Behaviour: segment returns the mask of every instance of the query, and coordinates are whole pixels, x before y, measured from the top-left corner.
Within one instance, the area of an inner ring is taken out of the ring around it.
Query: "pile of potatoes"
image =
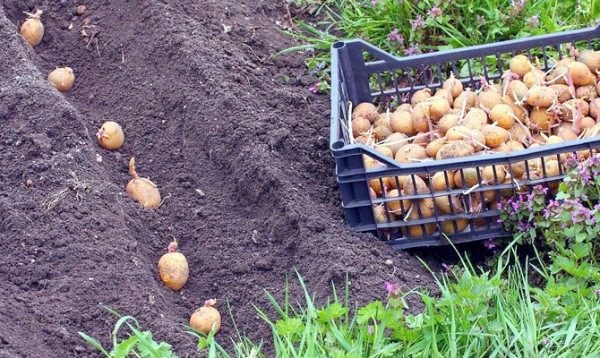
[[[509,68],[498,83],[488,83],[482,76],[480,89],[465,88],[463,82],[451,75],[438,89],[423,88],[413,93],[409,103],[404,103],[394,108],[378,108],[373,103],[363,102],[353,108],[350,129],[353,143],[361,143],[400,163],[411,163],[498,153],[508,153],[536,147],[600,135],[600,126],[597,122],[600,116],[600,53],[592,50],[574,51],[571,56],[562,58],[546,71],[542,70],[537,59],[533,64],[526,55],[516,55],[511,59]],[[520,180],[558,176],[566,159],[573,154],[565,153],[516,163],[436,173],[430,176],[424,174],[398,177],[372,179],[369,184],[371,197],[400,198],[374,207],[375,218],[380,223],[401,220],[406,221],[440,215],[482,210],[486,206],[493,209],[496,205],[496,191],[477,189],[487,184],[516,183],[517,187]],[[435,192],[459,188],[464,190],[459,196],[442,195],[418,200],[403,200],[403,196],[431,193],[430,185]],[[447,234],[463,231],[468,225],[467,219],[440,223],[442,231]],[[431,223],[406,227],[408,236],[420,236],[434,232],[437,226]],[[375,159],[364,155],[365,168],[376,168],[384,165]],[[588,150],[576,154],[584,157],[590,155]],[[514,193],[510,189],[506,195]]]

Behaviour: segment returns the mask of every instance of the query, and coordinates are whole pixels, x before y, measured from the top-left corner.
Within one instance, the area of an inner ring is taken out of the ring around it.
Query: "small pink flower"
[[[423,16],[419,14],[414,20],[410,20],[411,25],[414,30],[425,27],[425,24]]]
[[[411,55],[418,54],[421,52],[418,44],[417,44],[405,49],[405,55],[409,56]]]
[[[596,289],[595,292],[596,295],[600,296],[600,288],[598,289]]]
[[[486,248],[487,249],[491,251],[492,250],[497,247],[492,239],[487,239],[489,240],[484,241],[484,245]]]
[[[532,16],[527,20],[528,25],[532,27],[538,27],[539,23],[539,17],[536,15]]]
[[[378,3],[378,0],[371,0],[371,4],[374,8]]]
[[[428,15],[432,16],[433,18],[438,17],[442,15],[442,11],[439,7],[435,6],[436,7],[432,7],[429,11],[428,9]]]
[[[374,333],[374,327],[371,325],[370,324],[367,328],[367,331],[369,335],[373,335]]]
[[[392,297],[396,297],[400,296],[401,292],[401,289],[399,284],[397,283],[385,282],[385,288],[388,293],[388,296]]]
[[[314,94],[318,93],[320,84],[320,82],[317,82],[313,84],[308,88],[310,92]]]
[[[404,37],[399,32],[397,28],[394,28],[388,35],[388,40],[392,42],[398,42],[399,44],[403,44],[404,42]]]

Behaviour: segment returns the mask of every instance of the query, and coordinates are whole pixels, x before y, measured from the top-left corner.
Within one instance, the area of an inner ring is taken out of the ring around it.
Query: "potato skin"
[[[438,160],[453,158],[464,157],[469,156],[474,154],[474,148],[465,141],[463,140],[459,140],[455,141],[452,141],[445,145],[441,147],[437,153],[436,158]]]
[[[221,318],[220,314],[214,307],[210,307],[204,306],[194,312],[190,318],[190,326],[195,329],[205,334],[209,334],[211,331],[214,323],[215,332],[217,332],[220,330],[221,322]]]
[[[170,252],[163,255],[158,262],[158,266],[160,278],[165,286],[173,290],[180,290],[185,284],[189,276],[189,269],[187,261],[184,255],[179,252]]]
[[[145,208],[159,208],[161,201],[161,197],[159,191],[153,183],[148,180],[144,178],[134,178],[129,181],[126,187],[126,193],[135,199]]]

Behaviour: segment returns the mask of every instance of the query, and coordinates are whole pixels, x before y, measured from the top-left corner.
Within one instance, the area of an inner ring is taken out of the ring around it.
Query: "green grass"
[[[425,292],[411,291],[384,301],[374,301],[362,307],[350,307],[346,289],[344,299],[339,299],[334,288],[332,301],[323,307],[317,307],[302,279],[297,276],[305,295],[300,302],[295,302],[286,294],[281,303],[267,292],[268,303],[277,311],[277,317],[271,317],[258,307],[259,316],[271,327],[276,357],[481,357],[551,357],[600,356],[599,301],[596,294],[582,295],[577,301],[569,303],[569,310],[544,296],[551,292],[554,286],[535,288],[530,285],[528,263],[523,267],[518,262],[514,249],[509,246],[499,258],[495,267],[488,271],[473,267],[468,260],[462,261],[461,267],[436,278],[440,293],[436,298]],[[242,354],[238,351],[229,354],[214,339],[208,342],[209,357],[248,357],[248,349]],[[404,302],[409,295],[418,295],[426,305],[422,313],[415,314],[406,313]],[[259,349],[255,349],[250,356],[263,357]],[[551,276],[545,276],[546,283],[551,283]],[[562,315],[549,314],[558,311],[564,311]],[[245,340],[243,346],[247,347],[250,342]]]
[[[476,45],[590,26],[600,17],[600,0],[541,0],[525,1],[522,7],[518,5],[519,1],[505,0],[471,0],[457,1],[423,0],[419,1],[379,0],[374,4],[369,0],[297,0],[293,2],[299,9],[311,9],[314,21],[297,20],[283,30],[302,44],[282,50],[278,55],[299,51],[307,52],[307,68],[322,79],[321,90],[327,90],[330,46],[340,39],[361,38],[392,54],[404,55],[417,51],[432,51]],[[422,26],[413,26],[418,16],[423,18]],[[433,8],[439,8],[439,15],[435,16],[429,11]],[[404,40],[398,42],[398,37],[390,36],[393,31]]]
[[[266,291],[267,302],[277,315],[271,316],[257,306],[257,313],[272,330],[272,344],[277,357],[373,357],[551,357],[600,356],[600,321],[598,296],[594,291],[581,290],[577,299],[563,302],[559,299],[564,291],[545,267],[538,262],[535,271],[542,283],[538,288],[530,285],[529,268],[533,266],[526,261],[524,265],[520,265],[512,243],[498,258],[494,267],[485,271],[475,267],[466,259],[447,273],[435,275],[440,295],[433,296],[423,291],[412,291],[390,296],[384,301],[373,301],[362,307],[351,306],[348,286],[344,287],[342,298],[333,286],[331,301],[319,308],[299,273],[297,278],[304,293],[298,302],[291,297],[287,286],[281,303]],[[102,347],[98,341],[82,333],[83,338],[106,357],[175,357],[169,344],[154,341],[149,331],[142,331],[136,319],[126,316],[118,320],[112,333],[112,350]],[[227,351],[212,334],[206,336],[193,331],[187,331],[198,339],[198,349],[209,357],[266,357],[261,344],[256,344],[241,334],[235,325],[237,336],[231,343],[232,351]],[[424,302],[424,310],[416,314],[407,312],[406,299],[413,294]]]
[[[138,357],[159,358],[175,358],[176,356],[173,352],[170,344],[163,342],[156,342],[153,338],[151,331],[145,330],[143,332],[137,320],[130,316],[122,316],[110,308],[105,309],[119,317],[112,331],[112,348],[104,348],[98,340],[82,332],[78,332],[81,337],[92,347],[94,348],[105,357],[112,358]],[[124,335],[124,339],[119,337]],[[124,332],[127,327],[128,331]]]

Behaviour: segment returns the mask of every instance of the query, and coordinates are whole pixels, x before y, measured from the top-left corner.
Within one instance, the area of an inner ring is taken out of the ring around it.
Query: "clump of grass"
[[[82,332],[77,332],[88,344],[94,348],[105,357],[112,358],[136,357],[155,358],[177,358],[170,344],[163,342],[156,342],[153,338],[151,331],[147,330],[143,331],[136,319],[130,316],[123,316],[111,309],[107,308],[105,309],[119,317],[112,331],[112,348],[104,348],[98,340]],[[125,327],[129,329],[129,332],[124,332]],[[124,334],[124,338],[120,339],[118,338]]]
[[[327,90],[329,79],[329,50],[334,42],[342,39],[361,38],[394,55],[409,55],[423,52],[457,48],[573,29],[592,25],[600,16],[600,3],[596,0],[567,0],[563,1],[553,0],[477,0],[455,1],[425,0],[418,1],[402,0],[294,0],[294,4],[299,14],[298,18],[282,29],[303,44],[282,50],[279,54],[304,50],[309,55],[306,63],[309,70],[321,80],[310,88],[313,92]],[[302,20],[307,14],[315,21]]]

